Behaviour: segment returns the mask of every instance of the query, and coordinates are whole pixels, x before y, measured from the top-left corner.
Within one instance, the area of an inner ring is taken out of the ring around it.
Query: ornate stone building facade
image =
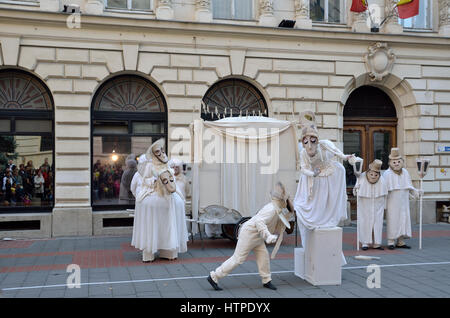
[[[14,92],[10,100],[19,100],[30,84],[12,78],[31,77],[49,105],[41,112],[25,102],[13,104],[0,103],[0,134],[7,136],[52,136],[42,151],[52,150],[49,163],[53,165],[54,190],[52,199],[37,212],[28,206],[4,206],[0,212],[0,222],[40,221],[35,230],[0,230],[0,236],[38,237],[129,233],[130,227],[107,226],[117,219],[128,217],[127,206],[117,209],[108,203],[117,179],[112,172],[112,185],[99,184],[96,162],[107,154],[133,152],[138,155],[145,150],[150,139],[167,137],[169,157],[183,155],[183,149],[189,149],[190,140],[178,133],[204,112],[202,101],[214,95],[213,89],[232,83],[250,92],[261,104],[260,110],[268,116],[295,121],[302,110],[315,111],[321,137],[330,139],[347,152],[359,151],[360,156],[386,157],[386,149],[397,145],[404,155],[407,167],[417,187],[416,157],[431,158],[431,165],[425,180],[424,221],[433,223],[440,220],[435,211],[441,202],[450,200],[450,0],[428,1],[422,24],[417,18],[409,24],[390,16],[392,1],[372,0],[371,17],[385,22],[377,32],[371,32],[373,22],[367,14],[355,14],[349,11],[351,1],[259,0],[238,1],[158,0],[137,1],[65,0],[16,1],[0,0],[0,92]],[[281,20],[296,20],[293,28],[278,27]],[[78,4],[81,13],[64,11],[64,6]],[[21,120],[31,120],[23,131],[19,130]],[[52,122],[47,128],[34,129],[46,121]],[[3,83],[18,83],[10,90]],[[414,208],[413,219],[418,220]],[[127,148],[119,150],[124,143]]]

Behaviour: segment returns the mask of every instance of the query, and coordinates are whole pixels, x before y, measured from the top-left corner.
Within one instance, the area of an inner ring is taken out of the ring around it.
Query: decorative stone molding
[[[87,14],[98,15],[102,15],[104,11],[104,1],[100,0],[88,0],[85,6],[85,13]]]
[[[296,22],[295,24],[295,28],[307,29],[311,29],[312,27],[312,21],[310,18],[310,9],[309,5],[310,1],[308,0],[295,0],[295,18]]]
[[[199,22],[211,22],[213,19],[211,8],[211,0],[196,0],[195,20]]]
[[[366,11],[364,12],[359,12],[361,13],[356,12],[352,12],[353,16],[352,31],[355,32],[370,32],[370,29],[367,22],[368,18],[368,15]]]
[[[450,0],[439,0],[439,4],[438,2],[439,8],[439,35],[443,36],[450,37]]]
[[[369,76],[371,81],[381,81],[384,77],[390,73],[392,69],[395,62],[395,55],[392,50],[388,47],[387,43],[382,43],[378,42],[368,47],[368,53],[364,57],[367,69],[369,70]]]
[[[61,5],[59,0],[40,0],[40,10],[43,11],[59,12],[60,10]]]
[[[260,0],[259,3],[260,14],[259,17],[259,25],[264,26],[272,26],[272,27],[277,25],[277,21],[274,15],[273,4],[273,0]]]
[[[397,1],[395,0],[386,0],[385,3],[385,15],[387,18],[387,20],[383,29],[384,33],[399,34],[403,32],[403,28],[398,22],[399,17],[398,14],[397,10],[395,8]]]
[[[172,0],[159,0],[158,3],[156,10],[156,18],[160,20],[170,20],[174,18],[174,12],[172,6]]]

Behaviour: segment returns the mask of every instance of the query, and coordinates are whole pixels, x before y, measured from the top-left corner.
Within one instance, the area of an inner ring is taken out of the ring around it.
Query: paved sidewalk
[[[131,236],[58,238],[53,239],[0,241],[0,297],[9,298],[114,297],[181,298],[322,298],[399,297],[403,298],[420,297],[450,297],[450,224],[423,225],[423,250],[418,249],[418,226],[413,227],[413,238],[407,241],[413,249],[355,251],[356,230],[354,226],[344,228],[343,247],[348,264],[342,269],[342,284],[338,286],[314,286],[294,275],[294,264],[293,253],[295,245],[295,234],[286,236],[276,258],[271,263],[273,282],[278,288],[275,292],[262,287],[253,254],[229,276],[220,281],[223,291],[214,291],[206,280],[208,273],[233,254],[235,244],[227,239],[205,240],[203,250],[200,240],[188,244],[188,252],[180,255],[176,261],[158,260],[151,263],[142,263],[139,251],[130,246]],[[381,288],[367,288],[367,279],[371,273],[366,270],[369,264],[381,265]],[[66,271],[69,264],[78,264],[81,270],[81,288],[68,288],[66,284],[71,272]],[[366,255],[379,256],[380,260],[356,260],[354,255]]]

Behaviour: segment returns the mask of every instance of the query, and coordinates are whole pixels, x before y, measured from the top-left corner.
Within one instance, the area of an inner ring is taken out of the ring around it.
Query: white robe
[[[363,173],[357,180],[354,188],[357,194],[357,223],[359,234],[359,242],[365,245],[372,244],[372,232],[373,234],[373,243],[381,246],[382,236],[384,211],[386,207],[386,200],[388,192],[386,184],[382,175],[375,184],[372,184],[367,180],[366,173]]]
[[[413,187],[409,173],[406,169],[402,168],[402,173],[398,176],[394,171],[390,168],[384,172],[383,176],[386,182],[389,192],[387,198],[386,218],[387,224],[387,236],[388,240],[394,240],[403,237],[411,237],[411,225],[409,199],[410,192],[414,193],[414,197],[418,197],[418,191]]]
[[[321,228],[336,227],[341,221],[347,219],[347,199],[345,169],[342,164],[335,160],[336,156],[342,159],[347,158],[330,140],[320,140],[317,153],[312,159],[307,153],[305,148],[301,150],[300,157],[301,172],[296,194],[293,203],[298,220],[298,226],[300,231],[303,247],[306,247],[309,237],[311,231],[317,228]],[[320,174],[316,177],[313,176],[315,167],[321,168]],[[345,256],[342,252],[342,265],[346,264]]]
[[[136,213],[138,220],[135,219],[136,229],[133,233],[132,246],[144,251],[149,254],[154,254],[161,250],[170,251],[175,251],[174,257],[178,253],[183,253],[187,251],[187,244],[188,238],[185,213],[185,204],[182,198],[176,192],[168,195],[161,196],[155,192],[144,197],[141,202],[136,202]]]
[[[347,219],[347,200],[345,170],[342,164],[333,159],[336,155],[343,159],[346,156],[328,140],[319,140],[318,152],[316,156],[311,159],[303,148],[300,155],[301,165],[301,171],[300,178],[293,204],[299,220],[306,228],[311,230],[318,228],[334,227],[338,225],[340,221]],[[321,168],[321,172],[318,177],[313,177],[313,170],[316,166]]]

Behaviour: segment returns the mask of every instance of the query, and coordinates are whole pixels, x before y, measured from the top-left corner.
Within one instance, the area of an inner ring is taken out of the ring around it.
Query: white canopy
[[[191,127],[191,160],[193,164],[192,185],[192,204],[193,218],[197,220],[199,210],[209,205],[216,204],[235,209],[243,216],[252,216],[270,200],[270,191],[275,182],[282,181],[291,197],[295,196],[297,172],[299,168],[298,141],[296,130],[296,123],[264,117],[231,117],[212,122],[200,120],[195,120]]]

